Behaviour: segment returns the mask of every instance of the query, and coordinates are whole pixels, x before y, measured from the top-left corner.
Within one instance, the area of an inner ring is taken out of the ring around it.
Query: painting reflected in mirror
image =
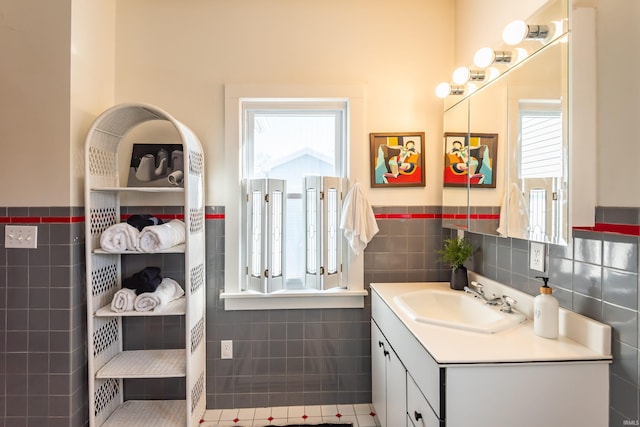
[[[445,158],[443,186],[464,187],[468,185],[473,188],[496,188],[496,182],[495,171],[496,169],[498,134],[458,133],[447,132],[445,136]]]

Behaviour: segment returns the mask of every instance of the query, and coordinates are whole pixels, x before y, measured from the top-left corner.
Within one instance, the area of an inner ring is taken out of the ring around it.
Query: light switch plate
[[[537,242],[531,242],[530,253],[530,269],[542,272],[546,271],[545,270],[545,256],[546,258],[545,249],[546,249],[545,244]]]
[[[232,359],[233,357],[233,341],[231,340],[221,340],[221,359]]]
[[[5,248],[14,248],[37,249],[37,226],[19,226],[5,225]]]

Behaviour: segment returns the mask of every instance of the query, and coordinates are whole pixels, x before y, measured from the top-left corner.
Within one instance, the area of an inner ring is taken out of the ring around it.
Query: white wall
[[[353,142],[363,165],[369,164],[369,132],[426,131],[426,188],[389,189],[369,189],[369,197],[372,204],[393,205],[441,205],[442,157],[442,101],[434,96],[435,85],[451,70],[453,7],[448,0],[317,0],[246,0],[224,1],[194,0],[178,1],[138,0],[118,0],[117,5],[116,38],[116,102],[148,102],[166,110],[188,126],[200,137],[205,150],[208,181],[206,204],[221,206],[225,189],[216,183],[224,182],[224,84],[280,84],[361,85],[365,87],[364,130]],[[357,179],[367,187],[370,180],[367,166],[352,171]]]
[[[71,27],[70,0],[53,2],[34,0],[3,0],[0,5],[0,51],[2,55],[0,70],[0,145],[2,151],[2,166],[0,170],[0,180],[3,184],[0,194],[0,206],[69,206],[70,159],[68,155],[69,127],[69,78],[70,62],[69,44]]]
[[[584,173],[598,173],[599,181],[598,204],[604,206],[617,206],[636,207],[640,206],[640,178],[637,173],[637,164],[640,159],[640,139],[637,135],[636,127],[640,122],[640,44],[640,2],[636,0],[598,0],[597,8],[598,90],[598,154],[599,162],[597,171],[584,171]]]
[[[36,0],[3,0],[0,6],[0,50],[3,56],[0,69],[0,145],[3,151],[3,164],[0,170],[0,182],[6,183],[0,191],[0,206],[82,206],[82,182],[84,167],[84,138],[91,123],[99,113],[114,103],[114,62],[115,0],[102,0],[98,2],[71,0],[53,2]]]
[[[84,205],[82,192],[84,185],[84,148],[87,131],[97,115],[114,104],[115,70],[114,60],[115,56],[115,0],[86,1],[82,0],[72,0],[71,64],[70,113],[71,133],[70,138],[71,206],[80,206]]]

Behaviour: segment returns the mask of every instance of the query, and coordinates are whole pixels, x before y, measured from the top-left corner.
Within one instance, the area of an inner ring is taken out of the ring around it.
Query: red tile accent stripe
[[[80,223],[84,222],[84,216],[4,216],[0,218],[0,224],[63,224]],[[597,223],[592,227],[574,227],[574,230],[587,231],[603,233],[611,233],[634,236],[640,237],[640,225],[631,224]],[[380,213],[375,215],[375,218],[379,220],[400,219],[454,219],[459,220],[468,218],[466,214],[417,213]],[[469,217],[474,220],[495,220],[499,219],[499,214],[471,214]],[[205,220],[225,220],[225,214],[220,213],[205,214]],[[183,214],[160,214],[156,217],[167,220],[184,218]],[[131,214],[123,214],[122,219],[128,218]]]
[[[38,224],[40,223],[44,224],[67,223],[65,224],[74,223],[79,223],[84,222],[84,216],[58,216],[52,217],[30,216],[16,216],[12,217],[0,217],[0,223],[9,224]]]
[[[635,236],[640,236],[640,225],[626,224],[597,223],[592,227],[574,227],[574,230],[589,231],[595,232],[610,233],[614,233]]]
[[[384,219],[466,219],[468,214],[450,214],[430,213],[426,214],[422,213],[384,213],[380,214],[375,214],[375,218],[383,220]],[[499,219],[499,214],[471,214],[468,218],[483,220],[495,220]]]
[[[4,216],[0,218],[0,224],[59,224],[82,223],[86,220],[84,216],[12,216]],[[164,220],[181,219],[185,218],[183,214],[159,214],[155,216]],[[223,219],[225,218],[224,214],[205,214],[205,220],[212,220]],[[131,214],[122,214],[120,219],[125,220],[131,216]]]

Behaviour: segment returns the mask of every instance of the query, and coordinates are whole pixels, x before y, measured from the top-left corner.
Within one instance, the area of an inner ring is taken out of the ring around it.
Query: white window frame
[[[225,147],[224,164],[226,181],[218,187],[224,192],[225,220],[225,289],[220,296],[224,302],[225,310],[243,310],[309,308],[363,308],[367,292],[364,288],[364,258],[362,254],[358,256],[349,251],[345,258],[348,263],[347,274],[344,278],[347,288],[334,288],[326,290],[285,290],[269,293],[241,290],[241,278],[245,268],[242,258],[240,243],[241,228],[244,224],[242,220],[242,156],[242,103],[254,100],[286,100],[294,103],[298,101],[319,101],[348,102],[347,141],[349,149],[345,160],[346,174],[348,178],[354,166],[350,161],[354,157],[349,153],[354,152],[354,140],[358,151],[366,144],[363,140],[363,88],[358,86],[286,85],[242,85],[230,84],[225,86]]]

